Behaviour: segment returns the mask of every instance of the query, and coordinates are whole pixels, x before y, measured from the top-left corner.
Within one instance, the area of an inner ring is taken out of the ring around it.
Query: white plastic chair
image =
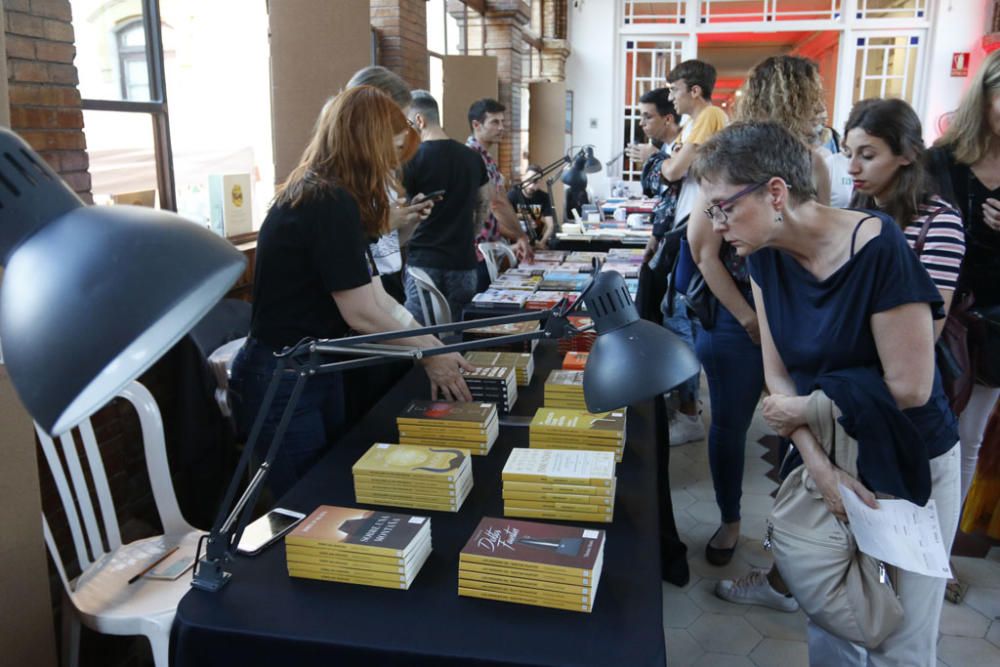
[[[407,267],[406,271],[410,274],[416,286],[425,326],[437,324],[447,324],[452,322],[451,310],[449,302],[435,284],[431,278],[424,270],[413,267]]]
[[[181,515],[169,474],[161,414],[151,393],[138,382],[132,382],[118,394],[133,404],[139,417],[147,467],[157,510],[165,533],[123,545],[116,512],[104,466],[91,423],[87,420],[78,426],[91,479],[89,483],[71,432],[59,437],[59,446],[36,426],[36,430],[64,509],[81,572],[74,580],[69,579],[44,513],[42,517],[44,539],[64,586],[63,613],[63,665],[78,665],[81,622],[97,632],[116,635],[146,635],[150,642],[156,667],[168,667],[169,636],[178,603],[190,587],[190,572],[174,580],[156,580],[141,578],[131,585],[127,581],[176,545],[178,549],[166,562],[184,556],[194,557],[200,532],[189,525]]]
[[[500,263],[503,258],[507,258],[509,264],[509,268],[514,268],[518,264],[516,256],[513,250],[508,244],[497,242],[481,242],[478,245],[479,252],[483,255],[491,281],[495,281],[500,273]]]

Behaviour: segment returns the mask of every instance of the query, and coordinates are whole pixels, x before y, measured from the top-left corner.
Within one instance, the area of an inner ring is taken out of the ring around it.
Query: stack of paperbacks
[[[470,453],[467,449],[376,443],[352,466],[356,500],[361,503],[454,512],[458,511],[473,486],[473,480]]]
[[[471,393],[474,401],[495,403],[500,415],[509,414],[518,397],[516,374],[514,367],[504,366],[477,366],[473,371],[462,370],[462,374]]]
[[[397,417],[400,444],[467,449],[473,454],[482,455],[488,454],[499,434],[499,425],[497,409],[494,403],[412,400]]]
[[[324,505],[319,507],[285,537],[288,572],[294,577],[403,589],[408,589],[431,552],[431,520],[426,517]]]
[[[583,382],[584,370],[560,370],[556,369],[551,371],[544,385],[544,407],[562,408],[585,411],[586,407],[583,390]]]
[[[612,522],[616,484],[614,455],[609,452],[514,448],[502,472],[504,511],[505,516],[551,519],[573,521]]]
[[[622,459],[625,443],[626,414],[624,409],[603,413],[590,413],[584,410],[577,410],[544,407],[538,409],[529,427],[529,435],[530,447],[546,449],[565,449],[612,452],[619,463]]]
[[[605,534],[602,530],[487,517],[481,521],[460,554],[458,594],[464,596],[586,612],[592,612],[602,568]]]
[[[589,354],[588,352],[580,352],[570,351],[565,353],[562,364],[563,370],[576,370],[581,371],[585,370],[586,365]]]
[[[592,330],[583,333],[561,338],[558,342],[558,349],[561,354],[569,351],[588,352],[590,351],[596,339],[596,333]],[[579,330],[592,324],[591,317],[572,315],[567,318],[570,323]]]
[[[488,289],[473,296],[472,303],[479,306],[495,308],[507,308],[514,309],[522,307],[527,299],[531,294],[531,292],[517,289],[506,289],[488,288]]]
[[[536,292],[527,299],[524,304],[524,310],[548,310],[553,308],[560,303],[560,301],[565,300],[567,306],[572,306],[577,300],[580,295],[579,291],[558,291],[546,290]]]
[[[463,332],[463,340],[479,340],[519,334],[529,334],[539,330],[539,321],[527,321],[493,325],[468,329]],[[537,345],[538,339],[509,342],[497,342],[490,346],[495,350],[503,350],[517,352],[532,352]]]
[[[465,353],[465,359],[475,366],[509,366],[515,368],[517,386],[529,386],[534,372],[534,359],[531,353],[483,351],[471,351]]]

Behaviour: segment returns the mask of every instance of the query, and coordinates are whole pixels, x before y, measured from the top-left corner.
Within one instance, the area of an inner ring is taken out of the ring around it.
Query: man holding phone
[[[412,125],[421,134],[421,144],[416,155],[403,167],[403,185],[413,198],[434,199],[434,206],[428,217],[417,224],[407,247],[407,267],[420,268],[428,274],[448,301],[454,321],[461,320],[461,308],[476,294],[477,264],[474,244],[477,230],[476,216],[490,201],[489,179],[484,162],[475,151],[448,137],[441,127],[438,104],[427,91],[412,91],[412,100],[406,113]],[[404,279],[407,310],[423,324],[423,315],[415,284],[408,272]]]

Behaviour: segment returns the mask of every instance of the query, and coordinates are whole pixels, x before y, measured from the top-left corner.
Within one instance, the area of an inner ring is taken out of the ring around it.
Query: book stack
[[[569,306],[573,305],[581,294],[579,292],[565,291],[550,291],[546,290],[533,293],[524,303],[524,310],[547,310],[555,307],[564,298]]]
[[[605,534],[602,530],[487,517],[482,519],[460,554],[458,592],[460,596],[471,597],[585,612],[592,612],[602,568]]]
[[[595,451],[606,451],[614,453],[616,461],[620,462],[624,453],[626,418],[624,409],[605,413],[590,413],[584,410],[576,410],[544,407],[538,409],[529,427],[529,440],[531,448],[552,449],[565,449]]]
[[[472,454],[485,455],[489,453],[499,433],[499,424],[496,406],[492,403],[412,400],[397,417],[400,443],[432,447],[449,447],[469,450]]]
[[[288,573],[294,577],[400,589],[408,589],[432,551],[430,518],[377,511],[322,505],[314,511],[285,537]]]
[[[515,368],[517,386],[526,386],[530,384],[534,371],[534,359],[531,353],[502,352],[488,351],[471,351],[465,353],[465,357],[469,363],[475,366],[509,366]]]
[[[485,326],[468,329],[463,332],[463,341],[478,340],[503,336],[534,333],[539,330],[539,321],[526,321]],[[532,352],[537,345],[539,339],[510,342],[498,342],[493,349],[500,350],[507,350],[521,352]]]
[[[549,250],[543,251],[534,251],[534,261],[541,263],[551,263],[560,264],[567,256],[567,251]]]
[[[584,333],[564,337],[559,340],[557,346],[560,353],[564,353],[570,351],[585,352],[589,352],[596,340],[596,333],[592,330]],[[584,316],[571,315],[566,319],[575,327],[579,329],[586,327],[591,326],[592,322],[591,318]]]
[[[541,280],[541,276],[525,276],[513,275],[508,272],[500,275],[488,287],[495,289],[505,289],[524,290],[530,292],[534,292],[538,284]]]
[[[583,390],[583,371],[567,370],[556,370],[551,371],[544,385],[544,407],[563,408],[585,411],[586,407]]]
[[[502,472],[504,511],[505,516],[596,522],[612,522],[616,485],[614,454],[607,452],[573,450],[513,448]]]
[[[375,443],[352,467],[356,501],[361,503],[454,512],[458,511],[473,486],[470,452],[466,449],[444,448],[399,444]]]
[[[592,278],[585,273],[579,273],[571,271],[565,271],[559,266],[560,270],[556,270],[545,273],[543,279],[538,285],[538,291],[560,291],[579,292]]]
[[[589,353],[587,352],[580,352],[570,351],[565,353],[562,364],[562,368],[565,370],[577,370],[582,371],[585,369]]]
[[[485,291],[477,294],[472,298],[472,303],[479,306],[495,308],[518,308],[522,307],[525,301],[531,294],[529,291],[516,289],[496,289],[490,288]]]
[[[461,372],[472,395],[474,401],[494,403],[500,415],[508,415],[517,399],[518,395],[515,368],[507,366],[478,366],[474,370]]]

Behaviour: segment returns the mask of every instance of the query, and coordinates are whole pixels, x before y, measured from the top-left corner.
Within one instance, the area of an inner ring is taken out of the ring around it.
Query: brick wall
[[[70,185],[88,204],[91,200],[89,175],[77,73],[73,60],[75,55],[74,38],[69,0],[4,0],[9,86],[11,128],[23,137]]]
[[[371,24],[378,34],[378,63],[398,74],[413,88],[426,89],[429,84],[428,61],[426,42],[426,0],[370,0],[370,12]]]

